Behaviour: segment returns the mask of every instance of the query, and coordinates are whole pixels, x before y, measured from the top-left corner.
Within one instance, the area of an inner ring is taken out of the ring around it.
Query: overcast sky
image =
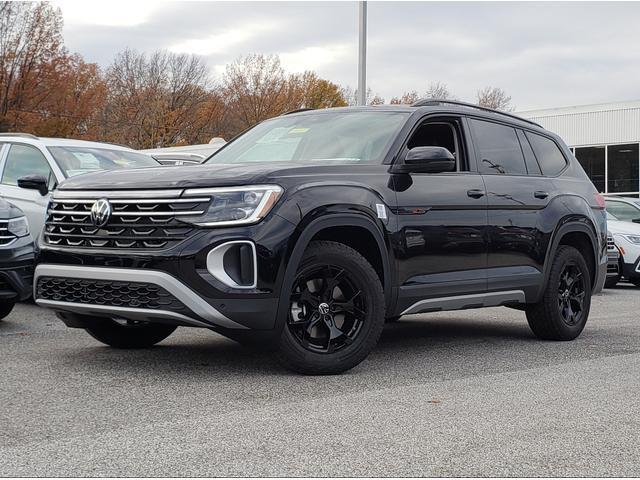
[[[454,95],[461,100],[473,100],[478,88],[489,85],[502,87],[511,95],[517,110],[640,99],[640,3],[509,3],[369,2],[368,85],[386,99],[410,90],[424,91],[431,81],[445,82]],[[55,2],[61,8],[65,23],[64,33],[67,47],[90,61],[108,66],[115,53],[127,47],[149,52],[159,48],[202,55],[211,67],[214,77],[223,73],[224,65],[239,55],[253,53],[279,54],[285,69],[292,72],[312,69],[323,77],[340,84],[355,87],[357,82],[357,2],[232,2],[87,1],[62,0]]]

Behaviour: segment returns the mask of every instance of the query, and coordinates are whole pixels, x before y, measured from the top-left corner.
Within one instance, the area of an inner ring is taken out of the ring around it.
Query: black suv
[[[588,318],[591,295],[600,291],[607,273],[605,203],[561,139],[530,121],[466,104],[429,99],[410,106],[357,107],[294,112],[261,123],[218,150],[204,165],[186,168],[172,167],[95,173],[68,179],[54,192],[41,242],[41,253],[35,276],[36,303],[55,310],[68,326],[83,328],[100,341],[115,347],[146,347],[165,339],[179,326],[205,327],[240,341],[274,345],[286,366],[304,373],[338,373],[359,364],[376,344],[385,322],[407,314],[503,305],[525,310],[532,330],[540,339],[571,340],[580,334]]]
[[[24,300],[31,297],[34,262],[34,247],[27,221],[22,210],[0,197],[0,319],[6,317],[12,310],[16,302]]]

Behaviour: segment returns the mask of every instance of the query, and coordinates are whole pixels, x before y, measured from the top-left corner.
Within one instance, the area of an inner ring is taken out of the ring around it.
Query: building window
[[[639,168],[640,164],[639,155],[639,145],[637,144],[615,145],[610,145],[607,147],[608,163],[608,192],[638,192],[640,183],[639,178]]]
[[[599,146],[597,147],[589,147],[575,148],[574,154],[577,159],[599,192],[605,192],[605,146]],[[636,160],[638,158],[636,154]]]

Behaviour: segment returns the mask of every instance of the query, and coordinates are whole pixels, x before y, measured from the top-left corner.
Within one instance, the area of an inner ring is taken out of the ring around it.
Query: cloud
[[[292,52],[284,52],[279,55],[283,66],[287,70],[293,72],[302,72],[308,70],[320,71],[325,67],[342,61],[350,56],[352,49],[350,45],[342,44],[333,44],[335,45],[311,46]]]
[[[368,30],[368,83],[372,90],[388,99],[411,90],[424,91],[430,82],[442,80],[459,99],[473,100],[478,89],[487,85],[503,87],[520,109],[631,99],[638,98],[637,79],[640,72],[640,30],[636,26],[640,13],[639,3],[551,2],[536,3],[484,2],[370,2]],[[293,72],[309,69],[334,82],[355,87],[357,79],[357,2],[162,2],[130,1],[124,6],[113,1],[83,1],[63,0],[59,2],[65,19],[65,40],[70,49],[84,55],[88,60],[107,65],[118,51],[128,47],[143,51],[165,49],[202,55],[217,77],[236,56],[252,53],[279,54],[285,68]]]

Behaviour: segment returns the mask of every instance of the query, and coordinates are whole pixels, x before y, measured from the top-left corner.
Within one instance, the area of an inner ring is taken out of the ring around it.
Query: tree
[[[296,108],[310,108],[314,109],[347,106],[347,102],[339,86],[327,80],[321,79],[315,72],[307,71],[300,75],[292,75],[288,80],[295,84],[294,91]]]
[[[17,128],[24,123],[21,119],[22,114],[37,109],[44,100],[58,93],[48,87],[44,81],[47,70],[51,70],[51,64],[59,57],[65,54],[62,42],[62,19],[60,10],[44,2],[35,3],[23,2],[1,2],[0,7],[0,130]]]
[[[427,91],[425,93],[423,98],[430,99],[439,99],[443,100],[448,99],[452,99],[452,96],[446,84],[439,81],[437,81],[429,84]]]
[[[421,98],[416,90],[410,92],[406,92],[400,97],[393,97],[390,102],[390,104],[411,105],[416,102]]]
[[[207,141],[210,136],[206,123],[212,115],[209,74],[209,70],[199,57],[185,54],[176,54],[164,51],[158,51],[148,55],[127,49],[118,54],[106,73],[106,82],[108,86],[106,105],[101,117],[102,135],[111,141],[127,144],[135,148],[146,148]]]
[[[477,92],[477,105],[507,112],[515,110],[511,103],[511,96],[508,96],[505,91],[500,88],[487,86],[481,89]]]
[[[288,81],[277,55],[269,55],[253,54],[240,57],[227,66],[223,79],[223,91],[232,115],[233,128],[238,131],[248,128],[263,120],[296,108],[295,93],[295,82]]]
[[[358,91],[353,89],[349,86],[344,86],[346,87],[342,87],[341,92],[348,106],[354,106],[358,105]],[[373,93],[372,89],[368,86],[365,102],[366,105],[380,105],[385,103],[384,98],[378,95]]]

